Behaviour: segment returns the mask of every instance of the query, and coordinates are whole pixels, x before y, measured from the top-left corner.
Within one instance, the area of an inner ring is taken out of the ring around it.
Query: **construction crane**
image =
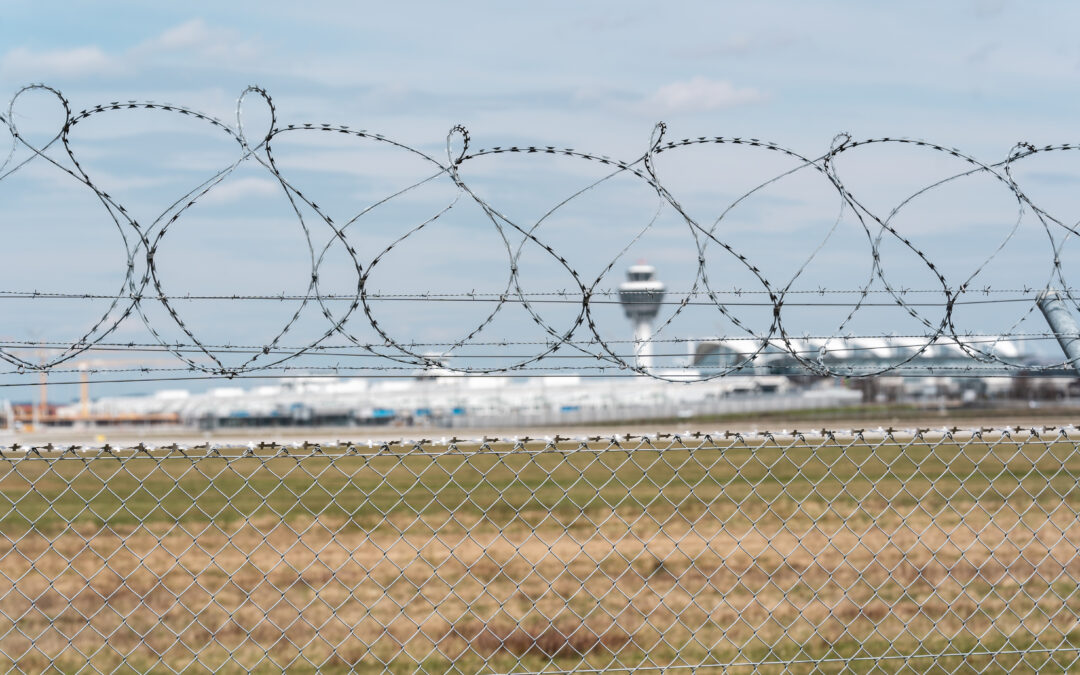
[[[37,355],[42,368],[39,372],[39,400],[37,405],[30,404],[31,409],[32,429],[36,430],[40,428],[41,421],[48,415],[48,397],[47,393],[48,375],[47,371],[44,367],[49,353],[41,343],[37,351]]]
[[[175,365],[175,360],[160,358],[131,360],[133,359],[107,359],[94,358],[80,360],[74,363],[80,372],[80,396],[79,419],[86,421],[90,419],[90,404],[89,377],[90,373],[102,368],[121,367],[134,368],[153,365]]]
[[[64,415],[65,420],[74,420],[89,423],[93,418],[90,409],[90,375],[101,369],[113,367],[138,368],[153,365],[175,365],[175,360],[163,358],[115,359],[88,358],[68,363],[79,371],[80,397],[78,413],[75,417]],[[38,401],[30,405],[25,414],[13,413],[15,421],[30,424],[30,429],[41,431],[47,424],[57,422],[57,417],[55,413],[50,412],[48,398],[48,371],[43,368],[39,373],[39,394]],[[45,365],[49,351],[40,347],[37,352],[40,362]],[[156,418],[152,421],[170,421]],[[109,420],[112,421],[128,421],[126,416],[123,420]]]

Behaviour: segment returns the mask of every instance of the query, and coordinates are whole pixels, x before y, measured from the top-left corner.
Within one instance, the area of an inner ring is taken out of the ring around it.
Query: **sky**
[[[1079,106],[1080,46],[1074,35],[1080,8],[1068,2],[736,2],[366,3],[63,3],[10,0],[0,23],[0,92],[12,97],[24,85],[42,82],[61,91],[76,111],[112,101],[164,101],[200,110],[235,125],[237,98],[248,85],[262,86],[273,98],[278,125],[327,122],[376,132],[445,162],[448,131],[457,124],[469,129],[471,148],[548,145],[634,161],[647,152],[656,122],[667,123],[666,140],[712,136],[762,138],[813,159],[828,151],[838,133],[856,138],[915,137],[956,148],[989,164],[1002,161],[1020,140],[1039,146],[1071,142]],[[460,176],[483,201],[542,240],[556,256],[511,231],[507,244],[479,206],[444,175],[373,209],[380,199],[429,176],[436,165],[398,147],[343,136],[296,132],[274,138],[277,165],[289,182],[342,224],[361,213],[344,238],[358,252],[352,260],[330,228],[309,212],[304,233],[279,183],[255,162],[245,162],[168,228],[155,261],[163,293],[207,295],[305,293],[315,251],[327,250],[319,270],[325,292],[354,293],[361,273],[370,289],[387,293],[505,291],[511,250],[518,252],[519,277],[530,292],[581,291],[569,268],[588,286],[614,289],[628,263],[646,258],[674,292],[694,285],[701,253],[685,222],[644,181],[624,174],[604,181],[545,218],[550,207],[609,173],[607,166],[581,159],[492,154],[463,163]],[[0,181],[0,221],[10,232],[0,289],[115,294],[123,287],[131,239],[85,188],[37,160]],[[893,222],[955,287],[1036,288],[1046,284],[1056,245],[1067,278],[1075,247],[1068,237],[1053,239],[995,178],[983,175],[947,185],[907,206]],[[802,170],[736,204],[715,235],[755,265],[775,288],[846,290],[863,288],[872,272],[866,235],[820,172]],[[237,144],[207,124],[149,110],[94,116],[73,128],[69,140],[87,174],[151,232],[168,221],[172,202],[237,158]],[[181,301],[121,319],[109,300],[11,300],[1,336],[11,341],[73,341],[90,329],[107,342],[191,342],[185,328],[206,344],[268,344],[288,325],[279,345],[315,345],[328,329],[320,308],[280,302]],[[478,329],[483,340],[542,341],[572,328],[580,307],[558,303],[535,307],[543,326],[518,306],[485,323],[491,305],[384,301],[356,314],[323,344],[383,341],[371,322],[399,342],[453,343]],[[655,158],[663,184],[686,211],[708,227],[746,191],[795,167],[791,158],[753,148],[711,145],[676,149]],[[928,150],[886,143],[856,148],[835,161],[842,182],[873,214],[887,214],[914,191],[965,168],[953,158]],[[784,325],[790,335],[909,334],[925,328],[900,310],[861,310],[851,321],[849,296],[835,306],[790,307]],[[1049,153],[1019,162],[1016,173],[1026,193],[1065,224],[1078,221],[1070,196],[1080,178],[1072,153]],[[665,326],[667,337],[762,334],[771,319],[771,307],[732,306],[727,313],[691,305]],[[957,309],[963,330],[1001,332],[1045,329],[1024,303]],[[881,245],[882,266],[895,286],[933,292],[942,285],[911,248],[890,240]],[[54,99],[33,91],[2,112],[29,138],[48,138],[60,121]],[[703,263],[713,288],[764,290],[749,268],[713,242]],[[626,340],[630,329],[616,306],[596,304],[595,324],[605,340]],[[266,109],[249,96],[242,116],[251,129],[267,128]],[[469,364],[494,353],[483,346],[457,350]],[[4,352],[34,361],[30,350]]]

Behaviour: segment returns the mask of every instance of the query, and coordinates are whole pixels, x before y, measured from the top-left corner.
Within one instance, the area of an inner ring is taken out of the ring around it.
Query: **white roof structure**
[[[737,393],[789,391],[791,385],[786,377],[737,376],[675,385],[646,377],[594,378],[575,376],[522,378],[443,375],[433,378],[382,380],[319,378],[286,379],[275,385],[262,385],[248,389],[232,386],[212,389],[201,394],[167,390],[152,395],[103,397],[89,404],[92,416],[176,414],[185,422],[211,416],[219,418],[287,418],[298,414],[343,415],[358,419],[386,417],[449,417],[466,414],[518,416],[564,410],[645,406],[693,406]],[[57,415],[77,418],[81,408],[76,404],[60,408]],[[697,377],[697,372],[664,372],[669,377]]]
[[[827,363],[853,367],[878,363],[899,363],[911,359],[912,365],[931,365],[942,362],[972,362],[972,351],[976,351],[1009,361],[1024,359],[1027,354],[1019,342],[1003,339],[983,339],[972,343],[967,351],[951,337],[940,337],[933,339],[905,337],[811,338],[790,338],[786,340],[775,337],[764,343],[760,340],[723,338],[702,340],[696,346],[693,358],[694,366],[707,365],[710,358],[725,357],[727,362],[745,360],[756,354],[754,366],[782,365],[785,360],[793,360],[793,353],[812,361],[822,360]]]

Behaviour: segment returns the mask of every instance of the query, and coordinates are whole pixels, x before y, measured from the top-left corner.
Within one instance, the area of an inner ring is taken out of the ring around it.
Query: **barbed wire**
[[[0,459],[41,457],[54,459],[116,456],[122,454],[151,459],[167,457],[201,458],[226,457],[292,458],[341,455],[370,456],[400,456],[418,453],[473,456],[478,454],[563,453],[576,447],[596,452],[624,452],[631,448],[724,447],[750,443],[817,440],[915,444],[924,443],[935,445],[945,441],[1021,442],[1037,440],[1045,442],[1075,442],[1080,429],[1075,423],[1058,425],[928,426],[901,426],[750,429],[699,429],[679,431],[599,432],[566,431],[513,434],[488,433],[473,436],[463,431],[449,435],[434,435],[434,428],[421,436],[388,435],[320,440],[249,440],[211,439],[200,442],[74,443],[57,442],[0,444]]]
[[[563,304],[578,305],[580,301],[560,294],[544,293],[531,293],[519,298],[488,294],[418,295],[379,296],[370,299],[403,302],[466,302],[470,303],[493,302],[509,304],[530,302],[534,304]],[[310,297],[293,295],[231,296],[206,296],[184,295],[168,297],[163,296],[123,298],[138,302],[145,300],[172,301],[302,301]],[[115,296],[92,296],[85,294],[41,294],[9,292],[6,296],[0,292],[0,298],[21,299],[115,299]],[[960,300],[954,301],[951,305],[969,305],[1034,302],[1036,297],[1025,297]],[[710,306],[715,303],[691,301],[691,297],[707,297],[709,293],[698,292],[684,294],[682,299],[655,301],[658,306]],[[786,302],[785,306],[848,306],[849,303],[818,302]],[[734,306],[774,306],[776,303],[735,300],[723,304]],[[909,302],[909,306],[930,307],[947,307],[947,303],[930,302]],[[622,305],[621,300],[592,299],[590,305]],[[352,296],[329,296],[322,298],[327,301],[352,301]],[[895,306],[894,302],[863,302],[862,306]],[[812,291],[813,295],[826,296],[826,292]],[[858,291],[841,292],[832,293],[862,294]],[[679,297],[678,293],[666,293]],[[528,301],[528,297],[539,298]]]
[[[272,97],[261,87],[249,86],[238,96],[235,125],[184,106],[148,101],[115,101],[75,111],[60,90],[39,83],[18,90],[0,120],[11,136],[11,148],[0,164],[0,182],[42,161],[92,192],[121,235],[127,258],[123,280],[116,294],[0,289],[0,299],[103,301],[105,311],[71,342],[35,341],[31,346],[51,351],[37,359],[18,351],[31,343],[0,341],[0,357],[16,368],[8,374],[75,371],[58,367],[92,348],[141,349],[145,344],[105,342],[125,321],[138,316],[160,348],[179,360],[176,368],[93,369],[95,373],[195,372],[217,377],[314,370],[383,373],[421,368],[469,374],[560,371],[568,367],[549,363],[554,358],[596,359],[592,368],[682,382],[689,378],[646,367],[600,330],[594,308],[620,304],[619,290],[605,287],[607,275],[658,221],[661,210],[670,210],[688,226],[698,258],[693,284],[656,302],[672,311],[658,323],[658,335],[691,307],[710,307],[737,329],[724,340],[747,340],[752,346],[724,365],[700,367],[697,381],[747,372],[766,351],[780,350],[808,373],[823,376],[872,376],[890,372],[979,371],[1058,373],[1072,361],[1038,364],[1004,355],[997,344],[1008,335],[1035,335],[1018,329],[1036,307],[1038,293],[1053,288],[1079,312],[1080,293],[1067,282],[1061,261],[1064,243],[1077,233],[1076,227],[1036,204],[1012,175],[1016,163],[1035,155],[1080,149],[1076,144],[1035,146],[1018,142],[1003,160],[985,163],[957,149],[917,139],[886,137],[859,140],[840,133],[825,154],[809,155],[757,138],[706,136],[668,140],[666,124],[658,122],[643,154],[626,159],[555,146],[515,145],[473,149],[469,132],[460,125],[449,130],[445,159],[375,132],[327,123],[280,123]],[[172,294],[166,288],[157,264],[167,233],[240,166],[260,166],[285,197],[302,232],[312,264],[305,293],[255,294]],[[73,133],[90,119],[125,115],[127,111],[186,117],[236,144],[232,159],[149,221],[141,222],[84,169]],[[498,235],[508,260],[506,283],[499,291],[388,293],[374,287],[370,275],[411,236],[436,222],[459,203],[477,206]],[[294,183],[277,162],[274,143],[305,134],[328,134],[369,140],[420,160],[429,170],[426,176],[374,202],[344,222],[338,222]],[[1009,192],[1017,206],[1014,224],[995,250],[961,278],[948,278],[931,256],[895,226],[896,217],[918,197],[974,174],[986,176]],[[769,278],[747,253],[722,236],[721,225],[735,207],[785,178],[802,172],[818,175],[836,198],[837,216],[821,241],[783,282]],[[656,197],[656,210],[645,224],[594,276],[574,267],[540,230],[550,215],[617,176],[640,182]],[[691,147],[730,145],[781,157],[794,165],[737,197],[710,223],[693,217],[661,177],[656,159]],[[463,174],[463,169],[480,158],[503,155],[555,155],[602,166],[605,174],[556,203],[533,223],[520,222],[485,199]],[[857,314],[869,307],[899,307],[921,330],[918,341],[893,359],[869,366],[838,363],[831,355],[853,346],[826,343],[809,350],[790,326],[785,308],[850,308],[826,341],[848,338]],[[836,160],[857,147],[907,145],[960,161],[964,169],[917,189],[886,213],[872,209],[844,182]],[[270,301],[296,303],[284,323],[259,345],[218,345],[199,337],[179,306],[190,301]],[[366,214],[436,180],[448,180],[456,191],[450,202],[379,250],[359,250],[349,230]],[[380,302],[484,303],[489,306],[461,339],[427,343],[402,338],[381,319],[376,307]],[[871,264],[862,286],[844,289],[794,287],[845,218],[853,219],[867,239]],[[1042,286],[995,288],[977,279],[1012,240],[1026,215],[1033,215],[1049,238],[1052,261]],[[62,106],[63,123],[51,138],[36,143],[20,130],[15,112],[21,99],[30,92],[49,94]],[[959,329],[955,312],[959,306],[1028,304],[1026,311],[1007,329],[988,341]],[[941,288],[907,288],[889,277],[882,261],[885,246],[898,246],[927,271]],[[574,281],[558,291],[536,291],[523,287],[524,253],[538,251]],[[489,339],[497,317],[510,305],[523,310],[546,338],[532,341]],[[324,344],[335,338],[388,366],[292,366],[300,357],[343,348]],[[329,256],[344,254],[356,275],[355,286],[348,293],[326,291],[321,278]],[[718,258],[741,268],[759,286],[725,289],[709,277],[709,262]],[[954,344],[975,366],[924,366],[917,362],[932,346]],[[494,354],[468,354],[468,363],[447,362],[471,347],[535,346],[533,353],[498,354],[506,363],[482,363]],[[320,313],[325,323],[311,339],[289,344],[306,313]],[[737,307],[772,308],[766,328],[751,326],[731,310]],[[573,307],[572,317],[558,325],[540,311],[545,304]],[[269,125],[256,133],[244,121],[259,104],[268,115]],[[161,309],[184,338],[170,341],[152,314]],[[311,229],[316,225],[330,234],[326,245],[317,244]],[[377,343],[363,337],[355,322],[378,335]],[[856,297],[847,301],[810,300],[840,295]],[[226,354],[243,356],[237,363],[225,361]],[[65,162],[52,155],[62,150]]]
[[[296,373],[300,376],[317,373],[332,373],[339,374],[377,372],[406,372],[415,374],[416,369],[408,366],[362,365],[307,365],[301,366],[279,365],[263,367],[260,372]],[[135,366],[131,367],[69,368],[55,368],[48,372],[61,375],[81,373],[96,374],[125,373],[194,373],[203,371],[189,367],[168,367]],[[905,366],[895,369],[896,373],[915,372],[935,373],[940,372],[979,372],[996,373],[1001,371],[996,366],[977,365],[956,365],[934,364],[933,365]],[[610,366],[577,364],[568,366],[542,365],[516,367],[511,373],[524,372],[552,373],[561,372],[585,372],[596,371],[607,374],[611,371]],[[845,365],[847,377],[857,377],[862,371],[877,370],[877,365]],[[728,370],[727,366],[703,364],[697,367],[703,371]],[[1040,369],[1041,374],[1062,374],[1074,378],[1076,373],[1059,369],[1055,371]],[[23,374],[21,370],[0,371],[0,375]],[[803,354],[815,354],[817,350],[801,350]],[[746,374],[756,372],[750,367],[744,367]]]
[[[125,299],[135,301],[153,300],[232,301],[263,301],[302,300],[309,296],[283,293],[275,294],[233,294],[223,295],[191,294],[179,295],[121,295]],[[428,291],[417,293],[385,293],[376,291],[367,295],[370,300],[391,300],[424,301],[444,299],[496,300],[503,299],[503,294],[477,291],[452,293]],[[0,290],[0,298],[25,299],[77,299],[82,300],[97,299],[112,300],[115,295],[72,292],[25,290]],[[820,288],[816,289],[791,289],[787,295],[861,295],[890,294],[886,289],[842,289]],[[665,290],[667,295],[694,297],[717,295],[747,295],[768,294],[768,291],[745,288],[732,288],[726,290],[704,291],[688,291]],[[988,286],[976,289],[949,289],[956,294],[980,294],[984,295],[1007,294],[1037,295],[1040,290],[1032,288],[993,288]],[[513,297],[558,297],[565,298],[574,294],[568,291],[527,291]],[[937,294],[942,291],[935,289],[917,289],[901,288],[899,294]],[[620,290],[600,289],[590,293],[594,297],[619,297]],[[343,301],[353,300],[355,296],[329,293],[322,296],[324,300]],[[1077,293],[1080,289],[1066,288],[1062,292]],[[510,302],[513,298],[508,297],[503,301]]]
[[[78,368],[53,368],[48,372],[57,374],[82,372],[95,373],[142,372],[197,372],[194,368],[174,367],[170,368],[152,367],[133,364],[126,367],[95,366],[82,363]],[[297,366],[282,365],[265,368],[267,370],[373,370],[377,367],[301,365]],[[187,353],[198,351],[198,345],[183,346],[174,344],[167,350],[159,345],[148,345],[141,349],[126,345],[121,348],[122,352],[139,351],[170,352],[176,350]],[[324,357],[341,356],[352,358],[381,358],[369,353],[327,351],[331,346],[320,346],[316,351]],[[908,370],[944,369],[961,370],[988,370],[994,367],[962,366],[947,367],[941,364],[916,365],[908,366]],[[217,352],[241,354],[261,352],[258,347],[249,346],[245,347],[221,345],[211,345]],[[1053,333],[1009,337],[1013,342],[1055,340]],[[1004,336],[995,335],[991,336],[967,336],[971,344],[999,343]],[[477,354],[470,357],[475,359],[516,358],[527,358],[528,354]],[[880,346],[871,345],[867,346],[850,345],[844,348],[846,352],[871,353],[880,350]],[[534,371],[568,369],[549,366],[527,366],[517,370]],[[818,354],[819,349],[815,347],[794,348],[793,352],[808,355]],[[32,349],[40,349],[40,344],[11,345],[0,342],[0,347]],[[559,357],[568,360],[582,359],[595,360],[594,356],[583,354],[570,354]],[[685,352],[662,352],[652,354],[656,357],[686,357]],[[536,343],[509,342],[499,346],[532,345]],[[407,366],[383,367],[390,370],[415,370]],[[0,375],[11,374],[20,374],[25,371],[18,370],[0,371]],[[633,350],[628,350],[619,354],[629,359],[634,357]],[[290,353],[290,349],[282,347],[274,352],[281,354]],[[94,345],[93,351],[108,350],[107,346]],[[591,369],[607,370],[609,366],[586,366]],[[707,369],[714,366],[699,363],[698,368]],[[1043,367],[1036,367],[1039,372],[1052,372]],[[635,344],[631,341],[611,341],[623,344]],[[927,336],[907,336],[913,339],[921,339]],[[678,340],[665,340],[668,344],[682,341]],[[852,365],[847,368],[858,369],[858,365]],[[820,338],[801,338],[802,341]],[[346,344],[338,349],[349,349]],[[434,346],[430,344],[412,346]]]
[[[964,332],[965,339],[979,341],[1005,339],[1016,341],[1031,339],[1056,339],[1056,333],[1035,331],[998,333]],[[730,342],[756,342],[760,339],[752,336],[710,336],[706,337],[688,337],[652,338],[650,342],[656,344],[690,344],[719,340]],[[100,341],[90,345],[78,345],[86,350],[106,350],[110,348],[139,351],[149,350],[170,351],[162,344],[131,341],[117,342]],[[39,340],[20,340],[0,338],[0,347],[12,349],[57,349],[66,346],[66,342]],[[880,334],[848,333],[841,337],[845,340],[879,340],[883,338],[896,339],[923,340],[932,339],[934,335],[922,333],[898,333]],[[517,340],[508,338],[484,342],[472,342],[470,346],[500,347],[521,346],[550,346],[553,341]],[[386,343],[377,342],[361,344],[322,344],[312,347],[311,351],[386,347]],[[262,346],[255,344],[223,343],[204,343],[205,347],[226,351],[232,349],[261,350]],[[452,346],[453,342],[425,341],[411,341],[404,343],[414,348],[435,348]],[[837,340],[838,336],[807,333],[798,336],[799,340]],[[170,340],[169,349],[189,349],[199,347],[196,343]],[[608,339],[606,343],[612,345],[629,345],[638,344],[636,340]],[[292,345],[279,345],[277,349],[284,352],[291,352],[304,347]],[[876,347],[852,346],[845,349],[857,351]],[[598,345],[599,340],[582,340],[579,344]]]
[[[48,379],[48,385],[119,384],[201,382],[217,382],[223,379],[279,382],[289,379],[340,381],[376,378],[380,380],[416,380],[417,372],[404,367],[387,367],[362,371],[312,372],[304,367],[286,370],[280,365],[281,370],[266,372],[259,370],[236,375],[200,374],[172,376],[145,372],[143,368],[133,369],[132,375],[124,377],[87,377],[87,372],[79,371],[81,377],[74,379]],[[989,366],[934,366],[916,367],[905,366],[889,371],[890,375],[907,378],[946,378],[957,381],[978,381],[1002,376],[1002,369]],[[591,370],[570,367],[538,368],[525,366],[520,376],[577,381],[598,380],[632,380],[640,376],[629,370],[614,371],[609,368],[595,367]],[[1010,371],[1009,376],[1012,381],[1033,382],[1058,379],[1075,380],[1076,371],[1060,368],[1056,370],[1047,369]],[[443,380],[493,380],[495,386],[505,386],[505,376],[515,374],[494,370],[484,373],[453,371],[438,376]],[[706,375],[723,369],[725,376],[752,376],[761,374],[750,365],[735,373],[721,366],[708,366],[702,369]],[[23,381],[0,382],[0,389],[9,390],[41,387],[41,382]],[[871,366],[834,377],[846,379],[857,379],[868,376]],[[806,374],[784,371],[780,372],[785,375]],[[692,380],[688,378],[687,382],[701,382],[701,378]],[[869,375],[880,376],[880,372],[872,371]],[[193,369],[181,372],[202,372]]]

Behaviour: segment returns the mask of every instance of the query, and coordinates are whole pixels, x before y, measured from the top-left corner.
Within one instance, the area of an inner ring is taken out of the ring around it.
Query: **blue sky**
[[[827,151],[835,135],[919,137],[961,149],[989,163],[1003,159],[1017,141],[1054,145],[1075,139],[1080,46],[1074,35],[1080,9],[1068,2],[807,2],[387,3],[61,3],[8,1],[0,28],[0,90],[10,95],[27,83],[43,82],[62,90],[76,109],[114,100],[167,100],[232,120],[239,91],[253,83],[272,93],[280,123],[328,122],[373,130],[442,158],[449,128],[464,123],[476,147],[553,144],[631,160],[642,156],[656,121],[666,121],[670,138],[722,135],[766,138],[813,158]],[[305,243],[266,174],[253,167],[238,171],[170,232],[160,263],[171,292],[301,292],[311,266]],[[15,233],[1,288],[114,292],[124,275],[120,239],[91,199],[40,171],[0,183],[1,221]],[[151,113],[89,121],[72,137],[93,176],[145,223],[159,216],[179,188],[228,161],[233,147],[199,125],[177,124]],[[476,209],[465,204],[407,241],[371,280],[386,292],[428,289],[499,291],[505,283],[506,253]],[[296,135],[279,140],[285,172],[343,219],[431,168],[385,149]],[[1017,217],[1015,203],[990,180],[975,181],[911,209],[902,225],[934,261],[948,258],[950,283],[964,280],[1009,232]],[[784,185],[735,213],[723,236],[777,279],[797,268],[835,218],[835,196],[809,176]],[[542,227],[545,240],[592,278],[650,218],[656,197],[630,179],[594,191]],[[530,223],[576,185],[603,176],[592,164],[503,157],[473,162],[462,175],[502,210]],[[736,196],[785,165],[768,156],[725,148],[670,153],[659,168],[688,208],[708,223]],[[938,156],[894,147],[867,148],[838,163],[842,177],[873,208],[886,212],[899,199],[951,170]],[[453,200],[452,185],[433,184],[352,229],[365,266],[391,240]],[[697,252],[671,214],[663,214],[647,236],[621,259],[606,288],[617,282],[625,259],[649,257],[672,288],[691,285]],[[808,288],[858,288],[867,272],[865,237],[842,226],[798,282]],[[1000,288],[1042,283],[1049,250],[1037,225],[1025,222],[978,282]],[[232,305],[192,307],[188,316],[209,341],[262,344],[293,308],[262,308],[226,325]],[[388,305],[380,316],[401,339],[454,340],[483,318],[475,310],[432,306],[424,312]],[[64,312],[28,302],[0,333],[12,340],[74,335],[101,311],[81,303]],[[1034,159],[1017,173],[1068,222],[1077,222],[1069,197],[1079,174],[1070,155]],[[535,291],[560,289],[570,281],[543,253],[525,252],[522,267]],[[676,336],[737,332],[724,318],[703,310],[669,329]],[[829,333],[841,321],[843,310],[792,312],[792,333]],[[918,329],[898,316],[868,313],[845,330],[900,334]],[[50,101],[27,97],[13,115],[24,128],[50,125]],[[971,315],[973,330],[1009,330],[1029,307]],[[896,284],[916,287],[931,282],[901,250],[889,260]],[[724,259],[710,260],[710,276],[733,288],[754,283]],[[529,317],[509,317],[487,329],[489,337],[543,338],[522,328]],[[322,269],[342,291],[356,285],[342,254]],[[625,338],[626,323],[612,307],[598,322],[612,339]],[[113,337],[153,340],[140,319],[119,325]],[[290,334],[301,342],[318,337],[317,321]],[[556,306],[550,320],[564,326],[573,313]],[[354,337],[363,341],[377,337],[358,322]],[[751,324],[765,320],[748,308],[743,319]]]

